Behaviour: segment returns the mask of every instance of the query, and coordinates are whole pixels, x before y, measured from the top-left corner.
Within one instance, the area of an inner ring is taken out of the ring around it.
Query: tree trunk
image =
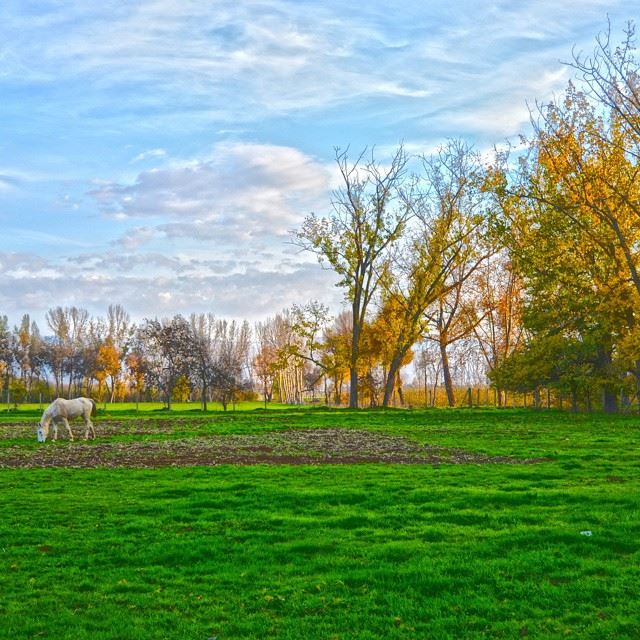
[[[385,381],[385,385],[383,401],[383,407],[387,407],[390,405],[395,387],[399,371],[404,354],[400,354],[395,356],[390,364]]]
[[[206,412],[207,410],[207,383],[203,381],[201,392],[201,398],[203,411]]]
[[[533,400],[534,408],[536,409],[540,409],[541,407],[541,401],[540,390],[539,388],[535,388],[533,392]]]
[[[349,408],[358,408],[358,374],[357,367],[351,365],[350,370],[350,378],[349,401]]]
[[[636,390],[635,393],[636,400],[638,403],[638,408],[640,412],[640,360],[635,362],[634,374]]]
[[[334,406],[340,406],[341,402],[341,392],[342,386],[340,382],[338,377],[334,377],[333,382],[334,387],[333,388],[334,402]]]
[[[605,385],[603,389],[603,408],[604,412],[610,414],[618,412],[618,401],[616,392],[614,388],[610,385]]]
[[[397,386],[398,396],[400,401],[400,405],[404,407],[405,405],[405,401],[404,397],[402,381],[399,373],[398,371],[396,385]]]
[[[439,343],[440,348],[444,380],[448,403],[449,407],[455,407],[455,400],[452,381],[450,371],[450,369],[446,347],[447,347],[446,340],[441,339]]]
[[[353,323],[351,347],[350,374],[349,408],[358,408],[358,368],[357,370],[359,351],[359,344],[361,329],[359,322],[358,312],[360,304],[359,299],[354,302],[352,309],[352,319]]]
[[[618,402],[616,390],[611,383],[605,383],[603,387],[603,408],[604,412],[609,414],[618,412]],[[612,361],[611,349],[600,348],[598,351],[598,365],[605,375],[611,375],[610,372]]]

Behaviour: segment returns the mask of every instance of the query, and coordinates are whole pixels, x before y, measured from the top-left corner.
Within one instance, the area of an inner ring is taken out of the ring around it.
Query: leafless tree
[[[635,24],[629,20],[624,31],[624,37],[619,45],[612,44],[610,22],[605,31],[596,37],[596,43],[591,54],[585,54],[574,49],[572,62],[567,63],[576,70],[584,85],[585,92],[598,103],[611,112],[616,120],[624,126],[630,135],[624,136],[620,139],[625,141],[625,151],[640,159],[640,75],[638,63],[634,54],[636,47]]]
[[[225,411],[230,402],[235,402],[239,393],[250,388],[249,356],[251,333],[249,325],[246,321],[241,323],[234,321],[218,320],[216,324],[215,346],[213,361],[215,375],[211,383],[214,396],[223,406]]]
[[[192,342],[192,332],[190,324],[179,314],[170,319],[145,319],[139,330],[145,357],[145,373],[146,383],[157,388],[162,394],[168,409],[171,410],[172,392],[179,378],[184,375],[188,375],[192,368],[193,361]]]

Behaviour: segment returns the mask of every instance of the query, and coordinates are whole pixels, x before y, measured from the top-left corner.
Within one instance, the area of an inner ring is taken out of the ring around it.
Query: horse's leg
[[[62,417],[63,421],[67,429],[69,436],[69,440],[71,441],[75,440],[69,423],[67,417]]]
[[[95,431],[89,415],[85,415],[85,440],[87,440],[89,436],[89,431],[93,432],[92,433],[92,438],[95,439]]]
[[[52,423],[53,427],[53,440],[55,441],[57,440],[58,432],[57,422],[55,418]]]

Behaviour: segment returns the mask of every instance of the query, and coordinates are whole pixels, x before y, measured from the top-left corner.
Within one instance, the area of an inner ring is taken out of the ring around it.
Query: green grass
[[[422,638],[637,638],[640,601],[640,433],[638,418],[490,410],[346,411],[313,409],[272,412],[211,413],[207,422],[189,427],[187,412],[177,428],[181,436],[208,433],[257,433],[279,429],[333,427],[367,429],[403,435],[425,443],[489,454],[549,458],[537,465],[460,465],[224,466],[208,468],[0,470],[0,638],[110,639],[187,638],[379,639]],[[17,438],[2,442],[8,446],[34,446]]]
[[[201,411],[201,404],[197,402],[172,402],[172,411],[168,411],[165,404],[161,402],[117,402],[113,403],[99,402],[97,406],[100,415],[124,416],[143,415],[150,413],[158,413],[170,415],[196,414],[207,415],[207,413]],[[13,405],[0,404],[0,422],[9,419],[39,416],[48,405],[48,402],[38,403],[38,402],[18,404],[17,410]],[[265,404],[261,401],[242,401],[235,405],[229,404],[227,408],[227,412],[263,410]],[[290,409],[290,405],[281,404],[273,401],[267,405],[269,410],[275,410]],[[223,405],[218,402],[208,402],[208,411],[223,411]]]

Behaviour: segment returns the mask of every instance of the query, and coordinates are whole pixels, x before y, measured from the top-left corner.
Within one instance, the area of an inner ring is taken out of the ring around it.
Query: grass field
[[[166,405],[162,402],[116,402],[112,403],[104,402],[98,402],[97,407],[100,415],[146,415],[152,413],[166,412]],[[19,417],[32,416],[40,416],[48,404],[47,400],[42,402],[22,403],[15,409],[13,404],[0,403],[0,421],[7,419],[5,414],[12,414]],[[173,402],[171,415],[187,413],[192,414],[201,412],[201,404],[197,402]],[[242,401],[234,405],[229,403],[227,412],[263,409],[265,404],[261,401]],[[291,409],[290,405],[281,404],[276,402],[272,402],[267,404],[269,410]],[[208,402],[209,411],[223,411],[222,403],[215,402]]]
[[[321,409],[200,413],[185,409],[171,415],[129,411],[99,415],[96,442],[35,442],[35,410],[0,415],[0,638],[131,639],[284,638],[288,639],[513,638],[640,639],[640,418],[510,410],[345,411]],[[191,466],[188,456],[204,447],[209,459],[194,458]]]

